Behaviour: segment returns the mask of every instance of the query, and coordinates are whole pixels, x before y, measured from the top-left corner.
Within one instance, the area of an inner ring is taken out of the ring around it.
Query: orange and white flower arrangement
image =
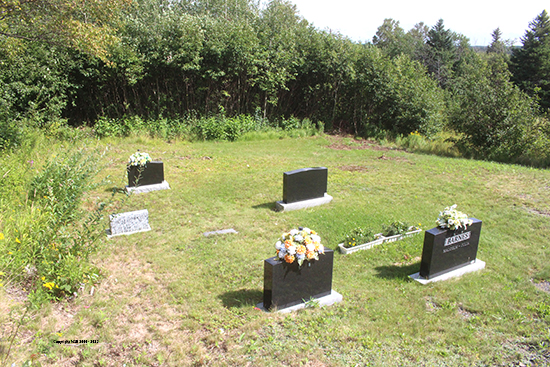
[[[278,258],[290,264],[296,261],[301,266],[304,261],[319,260],[319,254],[324,254],[324,247],[321,243],[321,239],[316,232],[308,228],[299,227],[299,229],[294,229],[287,233],[283,233],[281,237],[275,245]]]

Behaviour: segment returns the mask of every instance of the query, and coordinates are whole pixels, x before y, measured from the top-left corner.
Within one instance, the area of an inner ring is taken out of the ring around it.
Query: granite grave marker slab
[[[163,162],[159,161],[152,161],[143,166],[128,166],[128,187],[142,186],[156,184],[162,184],[164,180],[164,171]]]
[[[426,279],[430,279],[465,266],[472,264],[476,259],[481,229],[482,221],[471,217],[473,223],[465,229],[451,230],[436,227],[425,232],[420,272],[420,276]]]
[[[268,310],[274,307],[278,309],[282,309],[296,305],[310,300],[310,298],[320,298],[331,294],[332,290],[333,256],[334,254],[332,250],[325,248],[325,254],[319,255],[319,260],[304,262],[300,268],[297,262],[290,264],[280,260],[276,257],[269,258],[264,261],[264,280],[263,307]]]
[[[110,215],[110,235],[113,236],[125,234],[129,234],[151,230],[148,220],[148,209],[134,211],[130,212],[120,213]]]
[[[283,173],[283,200],[276,203],[278,211],[293,210],[321,205],[331,201],[332,197],[326,193],[327,189],[328,171],[326,167],[312,167],[310,168],[304,168],[286,172]]]
[[[283,201],[286,203],[291,203],[318,198],[322,198],[327,191],[328,170],[324,167],[314,167],[310,168],[306,168],[285,172],[283,174]]]

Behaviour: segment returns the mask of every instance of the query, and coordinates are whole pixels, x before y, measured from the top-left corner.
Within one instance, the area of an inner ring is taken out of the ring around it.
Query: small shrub
[[[350,233],[345,236],[344,243],[344,247],[349,248],[364,244],[375,240],[377,237],[372,230],[359,227],[353,229]]]
[[[126,124],[126,120],[122,119],[112,119],[104,117],[100,117],[96,123],[95,122],[94,128],[96,135],[101,138],[108,137],[119,137],[128,136],[130,132],[130,127]]]
[[[395,221],[391,223],[391,224],[383,226],[383,230],[382,232],[383,236],[388,237],[406,233],[407,231],[412,230],[413,230],[407,223],[400,221]]]

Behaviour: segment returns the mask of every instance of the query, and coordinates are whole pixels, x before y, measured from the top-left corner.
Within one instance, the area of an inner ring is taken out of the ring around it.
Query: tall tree
[[[412,52],[411,57],[416,60],[421,62],[423,65],[427,65],[428,53],[428,44],[427,46],[428,35],[430,28],[422,22],[420,22],[407,32],[407,35],[412,48]]]
[[[514,49],[510,61],[510,68],[512,72],[514,82],[527,93],[538,98],[541,106],[545,109],[550,109],[550,19],[545,9],[534,20],[529,23],[529,28],[521,39],[522,47]]]
[[[263,103],[264,118],[266,117],[268,105],[276,106],[278,99],[278,91],[288,89],[286,84],[289,80],[294,78],[292,71],[296,65],[302,61],[296,58],[296,33],[299,27],[307,27],[307,22],[302,19],[298,14],[297,7],[287,0],[271,0],[265,9],[261,12],[261,16],[257,23],[257,31],[260,44],[263,48],[263,53],[259,64],[259,75],[257,79],[257,84],[264,94]]]
[[[407,54],[411,54],[411,50],[412,44],[402,28],[400,27],[399,22],[392,19],[384,19],[383,23],[377,30],[372,42],[375,46],[379,47],[392,58],[404,53]]]
[[[447,81],[451,76],[455,55],[456,47],[454,41],[455,40],[454,33],[450,30],[444,28],[443,19],[440,19],[429,31],[426,43],[429,48],[427,64],[428,71],[438,82],[440,86],[444,87]]]
[[[130,4],[132,0],[105,0],[101,1],[71,0],[0,0],[0,36],[30,41],[38,41],[49,44],[67,46],[92,55],[97,56],[105,60],[108,54],[108,47],[116,42],[113,25],[122,8]]]
[[[449,121],[451,126],[461,134],[457,142],[459,147],[466,153],[478,158],[501,161],[514,162],[530,144],[533,136],[529,132],[536,120],[536,116],[533,100],[509,80],[510,73],[506,68],[505,60],[497,55],[490,55],[486,57],[473,53],[473,60],[462,65],[462,69],[468,69],[449,82]]]
[[[497,27],[492,33],[492,41],[490,45],[488,46],[487,51],[488,55],[489,53],[498,54],[502,54],[502,55],[506,54],[509,47],[510,42],[505,40],[502,40],[502,31]]]

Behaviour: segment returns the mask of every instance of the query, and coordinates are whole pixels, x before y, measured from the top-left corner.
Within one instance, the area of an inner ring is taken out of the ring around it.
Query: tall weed
[[[14,174],[2,175],[2,182],[8,188],[1,191],[0,206],[2,210],[0,217],[0,270],[4,283],[17,282],[29,291],[29,299],[35,306],[47,300],[57,299],[74,294],[87,282],[94,282],[99,275],[99,270],[89,262],[89,256],[97,250],[100,236],[104,233],[100,227],[106,203],[98,203],[95,209],[87,212],[81,209],[82,198],[85,192],[97,186],[93,181],[100,169],[99,164],[102,154],[85,148],[60,154],[50,159],[39,172],[29,169],[29,163],[23,164],[17,160],[17,154],[11,157],[2,157],[2,168],[8,161]],[[16,187],[27,188],[22,190]]]

